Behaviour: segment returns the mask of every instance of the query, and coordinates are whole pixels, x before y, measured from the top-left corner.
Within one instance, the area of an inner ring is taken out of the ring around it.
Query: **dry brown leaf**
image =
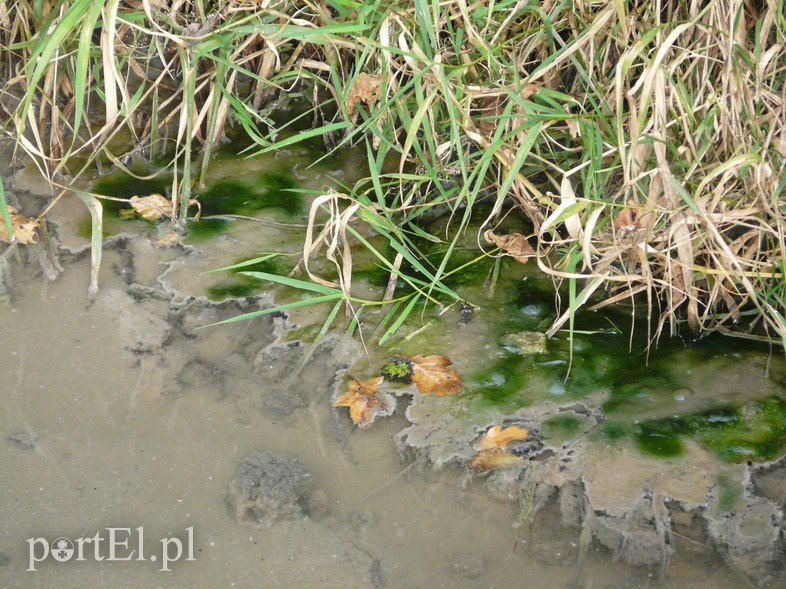
[[[521,99],[526,100],[536,93],[537,93],[541,86],[536,83],[529,83],[524,86],[521,92]]]
[[[498,124],[498,119],[494,118],[502,114],[508,99],[507,95],[502,94],[484,97],[480,102],[478,109],[481,118],[477,121],[477,127],[481,134],[489,138],[494,134]]]
[[[614,222],[614,226],[617,231],[623,231],[630,232],[637,231],[640,227],[640,210],[637,208],[631,208],[636,206],[636,202],[629,200],[626,207],[623,208],[618,214]]]
[[[413,363],[412,380],[420,393],[425,394],[433,393],[439,396],[448,395],[457,395],[463,391],[462,381],[455,370],[448,368],[452,363],[447,357],[439,355],[424,356],[420,354],[412,357],[404,357]]]
[[[377,396],[377,388],[385,379],[380,376],[364,382],[352,378],[348,391],[336,399],[332,406],[336,407],[349,406],[351,419],[361,429],[368,429],[376,417],[389,415],[393,410],[387,399]]]
[[[483,472],[494,469],[510,467],[520,463],[521,458],[500,448],[494,447],[480,452],[466,463],[467,468],[474,472]]]
[[[23,245],[37,243],[37,237],[36,230],[41,224],[37,221],[20,215],[14,207],[7,205],[7,208],[11,222],[13,235],[17,242]],[[10,239],[6,230],[5,224],[0,220],[0,241],[10,244]]]
[[[355,80],[346,98],[346,106],[347,112],[350,116],[354,115],[357,110],[357,104],[362,102],[367,105],[376,102],[380,95],[380,84],[381,76],[377,75],[370,75],[362,72]]]
[[[153,244],[159,247],[172,247],[176,245],[180,244],[183,236],[179,232],[170,230],[158,239],[151,240]]]
[[[130,198],[131,205],[136,213],[148,221],[155,221],[167,214],[167,211],[171,209],[172,203],[162,195],[154,193],[144,197],[134,196]]]
[[[525,236],[519,233],[512,233],[508,235],[499,236],[489,230],[483,235],[486,241],[495,245],[505,251],[505,254],[510,256],[522,263],[526,263],[528,258],[537,256],[535,251],[530,245]]]
[[[517,426],[510,426],[504,429],[498,425],[489,429],[486,433],[480,440],[478,444],[479,449],[484,450],[488,450],[494,448],[503,448],[509,443],[515,441],[522,441],[526,439],[528,434],[528,430]]]

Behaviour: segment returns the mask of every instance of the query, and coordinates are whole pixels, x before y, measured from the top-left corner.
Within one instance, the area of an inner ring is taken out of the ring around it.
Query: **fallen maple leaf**
[[[525,236],[519,233],[512,233],[508,235],[499,236],[489,230],[484,233],[484,237],[487,242],[494,244],[505,252],[505,254],[510,256],[522,263],[526,263],[529,258],[537,255],[535,251],[530,245]]]
[[[377,387],[385,380],[380,376],[364,382],[352,378],[348,391],[336,399],[333,404],[334,407],[349,406],[351,419],[361,429],[368,429],[377,417],[383,417],[391,414],[395,408],[391,399],[386,395],[378,395]]]
[[[467,468],[474,472],[484,472],[489,470],[513,466],[521,462],[521,458],[501,448],[493,447],[493,448],[481,451],[466,463]]]
[[[457,395],[463,391],[462,381],[455,370],[447,368],[453,363],[447,357],[439,355],[424,356],[420,354],[412,357],[404,357],[412,363],[412,380],[420,393],[425,394],[433,393],[439,396],[448,395]]]
[[[41,226],[38,221],[19,215],[17,209],[7,204],[7,208],[11,222],[13,234],[14,238],[21,244],[33,244],[37,243],[37,238],[36,229]],[[7,243],[11,242],[4,223],[0,220],[0,241]]]
[[[509,443],[515,441],[522,441],[526,439],[528,435],[528,430],[517,426],[510,426],[504,429],[498,425],[489,429],[486,433],[480,440],[478,444],[479,449],[484,450],[488,450],[494,448],[503,448]]]
[[[172,203],[162,195],[154,193],[144,197],[134,196],[130,197],[130,202],[135,212],[148,221],[154,221],[165,215],[167,211],[171,209]]]

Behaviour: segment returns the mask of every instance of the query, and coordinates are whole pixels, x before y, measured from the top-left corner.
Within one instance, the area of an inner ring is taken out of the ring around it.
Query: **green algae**
[[[208,216],[230,214],[238,214],[249,215],[264,209],[276,209],[284,211],[288,215],[296,215],[303,212],[302,196],[298,193],[292,191],[296,186],[295,177],[279,172],[265,172],[255,182],[245,182],[233,179],[219,181],[194,194],[202,208],[202,216]]]
[[[721,512],[728,513],[732,512],[738,504],[744,493],[743,485],[738,481],[726,474],[719,474],[716,479],[716,485],[719,491],[718,500],[718,506]]]
[[[96,180],[93,186],[93,191],[97,194],[122,199],[130,199],[133,195],[142,197],[152,194],[161,194],[165,196],[171,190],[172,178],[168,174],[148,179],[135,177],[121,172],[113,172]],[[111,216],[117,216],[121,210],[132,208],[129,204],[117,200],[101,199],[104,213]]]
[[[210,286],[206,289],[208,297],[214,301],[221,301],[230,298],[240,298],[252,296],[259,292],[259,284],[257,280],[252,282],[223,282]]]
[[[593,427],[596,422],[593,418],[571,412],[563,413],[544,419],[541,425],[541,434],[545,440],[549,440],[552,445],[562,444],[575,440],[577,436]]]
[[[786,449],[786,400],[775,397],[762,400],[752,401],[739,408],[728,406],[681,416],[643,421],[634,429],[634,437],[639,448],[646,453],[658,456],[673,456],[682,452],[684,438],[690,436],[714,453],[727,460],[734,462],[771,460],[783,454]]]
[[[283,211],[288,217],[298,215],[303,213],[303,196],[291,190],[297,186],[295,178],[282,172],[265,172],[252,182],[246,182],[232,179],[215,182],[193,196],[200,202],[202,219],[190,222],[188,226],[189,238],[200,240],[212,237],[227,230],[231,222],[227,219],[217,218],[203,218],[224,215],[241,215],[252,216],[260,211],[268,209]]]
[[[202,219],[189,223],[188,228],[190,238],[204,239],[226,231],[230,224],[228,219],[203,217],[226,215],[253,215],[259,211],[269,209],[281,211],[288,216],[303,214],[303,196],[293,190],[298,186],[294,176],[279,170],[262,173],[255,179],[247,182],[233,179],[217,181],[200,191],[195,191],[194,196],[200,203]],[[172,175],[164,175],[144,179],[120,172],[114,172],[97,180],[93,187],[95,194],[121,199],[128,199],[134,196],[145,196],[155,193],[166,195],[171,189]],[[129,204],[118,200],[103,199],[102,204],[108,216],[114,218],[122,215],[121,211],[131,208]]]
[[[222,219],[204,219],[197,221],[193,221],[188,224],[188,235],[189,239],[195,239],[200,240],[212,237],[226,231],[230,223],[228,220]]]
[[[607,441],[613,443],[625,439],[629,434],[629,428],[627,424],[619,421],[605,421],[599,425],[598,433]]]
[[[719,362],[718,369],[734,370],[733,363],[744,361],[735,342],[714,336],[695,341],[666,340],[647,351],[646,327],[636,322],[632,338],[608,326],[622,324],[622,313],[609,309],[600,314],[582,313],[576,320],[577,333],[571,342],[564,330],[549,341],[547,353],[534,357],[523,357],[504,345],[498,345],[474,372],[467,376],[468,389],[476,395],[470,406],[472,415],[494,408],[503,414],[543,402],[566,403],[602,391],[607,397],[601,406],[605,419],[591,435],[599,443],[632,443],[644,454],[666,458],[684,454],[686,440],[692,439],[724,460],[735,462],[772,460],[786,453],[786,402],[778,395],[741,404],[731,400],[745,397],[745,393],[726,389],[717,398],[694,392],[701,371],[713,370],[709,362]],[[536,330],[545,322],[550,323],[554,318],[552,294],[546,293],[525,273],[524,278],[502,279],[499,294],[483,311],[490,322],[490,329],[498,344],[505,344],[505,335],[521,330]],[[579,426],[575,418],[562,423],[563,415],[543,423],[544,436],[572,435],[560,429]]]
[[[786,448],[786,400],[774,397],[749,403],[736,410],[729,410],[721,416],[713,415],[692,422],[693,435],[704,445],[727,460],[738,462],[746,460],[761,461],[771,460],[782,454]]]
[[[681,436],[682,430],[682,421],[677,418],[673,420],[659,420],[647,421],[636,425],[633,432],[637,447],[643,452],[654,456],[665,457],[677,456],[683,453],[684,448]]]
[[[574,414],[568,414],[564,415],[559,415],[548,419],[543,422],[544,433],[549,436],[549,432],[571,434],[577,433],[581,428],[585,420]]]
[[[504,355],[490,366],[473,375],[470,381],[470,389],[478,391],[478,402],[482,400],[484,405],[494,405],[515,410],[519,406],[524,406],[530,404],[525,395],[524,385],[529,379],[532,369],[532,361],[516,353]]]

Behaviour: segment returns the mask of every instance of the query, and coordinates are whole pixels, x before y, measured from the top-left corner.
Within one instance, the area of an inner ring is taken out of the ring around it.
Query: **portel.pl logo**
[[[50,558],[59,563],[90,560],[111,562],[130,561],[161,561],[160,571],[171,571],[170,564],[179,560],[194,561],[193,526],[184,529],[186,533],[183,539],[176,537],[167,537],[160,540],[160,550],[145,554],[144,533],[143,527],[132,528],[105,528],[106,533],[98,532],[93,537],[82,537],[72,540],[65,537],[58,537],[50,543],[45,537],[27,538],[29,559],[28,572],[37,572],[36,564]]]

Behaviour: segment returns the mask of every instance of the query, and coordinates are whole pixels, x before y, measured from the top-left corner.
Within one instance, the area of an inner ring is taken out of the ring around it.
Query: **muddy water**
[[[108,242],[97,301],[85,304],[90,260],[78,235],[60,231],[64,272],[51,282],[40,274],[34,254],[11,261],[13,293],[0,318],[6,344],[0,362],[3,390],[0,402],[0,587],[391,587],[463,587],[594,588],[631,587],[730,588],[743,586],[744,578],[704,546],[673,556],[664,567],[629,565],[598,543],[590,543],[585,558],[579,559],[580,530],[566,528],[519,525],[520,504],[491,493],[482,478],[472,478],[454,461],[436,470],[424,454],[403,453],[393,438],[412,423],[402,409],[365,432],[354,429],[345,415],[330,408],[336,377],[346,369],[369,370],[357,345],[339,338],[328,341],[293,379],[304,346],[275,343],[293,324],[309,320],[304,314],[198,329],[206,324],[271,303],[266,298],[213,304],[203,296],[213,277],[200,272],[233,262],[242,244],[252,244],[257,227],[237,225],[222,233],[217,244],[158,250],[146,235],[118,236]],[[229,486],[241,461],[252,452],[268,450],[298,458],[310,472],[308,494],[298,499],[300,515],[261,524],[238,520],[228,505]],[[473,367],[477,383],[485,382],[481,369],[501,354],[489,321],[480,317],[463,332],[452,331],[434,343],[460,366]],[[87,543],[83,561],[58,562],[51,556],[31,565],[31,541],[89,538],[101,535],[100,561]],[[184,554],[163,570],[162,539],[179,538]],[[551,375],[539,375],[527,386],[541,386],[540,395],[555,395]],[[116,559],[109,560],[108,527],[130,546],[117,546]],[[494,413],[482,395],[467,401],[483,415]],[[59,211],[62,220],[84,213],[76,206]],[[429,406],[421,406],[408,416],[431,415]],[[282,240],[276,229],[268,229],[267,238]],[[139,559],[139,528],[145,560]],[[133,561],[119,562],[134,550]]]
[[[517,543],[516,506],[490,499],[481,488],[457,493],[457,471],[402,467],[390,438],[404,424],[392,419],[372,431],[351,435],[344,444],[324,432],[333,430],[333,414],[328,403],[314,404],[282,419],[269,419],[205,374],[186,390],[164,397],[149,389],[118,335],[118,318],[111,308],[85,307],[84,286],[88,277],[87,259],[71,266],[55,283],[35,279],[18,286],[14,305],[3,314],[2,330],[10,344],[1,360],[4,389],[2,404],[2,520],[0,584],[5,587],[161,586],[166,587],[339,587],[456,587],[503,586],[529,579],[532,587],[563,586],[575,573],[569,569],[543,567],[532,562]],[[240,460],[251,451],[269,449],[299,456],[311,471],[315,486],[325,491],[324,515],[258,527],[238,523],[227,507],[227,487]],[[187,539],[186,528],[194,528],[194,562],[173,562],[171,573],[161,572],[159,563],[145,562],[55,562],[50,558],[30,573],[28,538],[91,537],[109,527],[143,529],[148,554],[153,554],[161,538],[176,535]],[[218,362],[231,355],[243,328],[225,326],[198,337],[210,340],[209,354]],[[588,577],[608,585],[615,578],[606,571],[585,572]],[[108,275],[103,288],[118,287]]]

